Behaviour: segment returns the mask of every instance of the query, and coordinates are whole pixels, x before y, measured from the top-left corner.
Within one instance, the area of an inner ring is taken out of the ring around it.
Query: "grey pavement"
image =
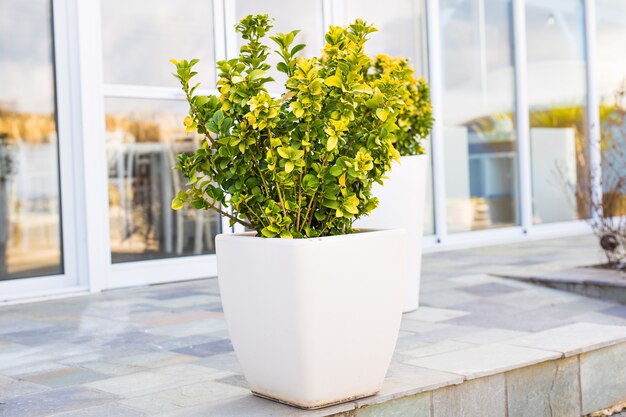
[[[230,343],[220,303],[218,284],[216,278],[112,291],[97,294],[29,304],[0,306],[0,417],[191,416],[319,416],[346,410],[340,407],[324,411],[304,412],[251,396]],[[408,392],[414,394],[441,387],[595,349],[625,338],[626,306],[496,277],[489,274],[535,271],[542,272],[601,262],[594,237],[582,236],[424,255],[421,309],[404,315],[393,362],[381,395],[360,401],[386,401]]]

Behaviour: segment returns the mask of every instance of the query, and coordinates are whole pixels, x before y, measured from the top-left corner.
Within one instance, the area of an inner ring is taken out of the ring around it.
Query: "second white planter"
[[[355,223],[355,227],[360,228],[385,229],[404,229],[406,233],[406,274],[404,282],[404,291],[403,312],[413,311],[419,307],[419,296],[421,276],[422,242],[424,218],[426,182],[428,155],[418,155],[401,157],[401,162],[394,164],[391,171],[386,174],[389,178],[384,181],[384,186],[375,186],[373,192],[375,196],[379,198],[379,205],[369,216],[362,218]]]

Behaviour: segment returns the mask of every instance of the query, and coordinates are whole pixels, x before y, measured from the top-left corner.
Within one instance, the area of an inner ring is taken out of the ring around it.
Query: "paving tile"
[[[431,391],[446,386],[459,384],[464,381],[464,377],[460,375],[436,370],[399,363],[392,363],[387,373],[387,375],[380,392],[373,396],[355,401],[358,406],[380,403],[386,401],[404,396],[418,394],[424,392]]]
[[[54,417],[143,417],[149,415],[138,410],[132,409],[116,403],[110,403],[108,404],[82,409],[54,415]]]
[[[101,361],[89,361],[87,362],[83,362],[77,365],[77,366],[111,376],[117,376],[129,374],[145,370],[146,369],[140,366],[135,366],[124,364],[120,364],[112,363]]]
[[[497,329],[488,329],[462,335],[454,336],[454,340],[474,344],[487,344],[505,341],[523,336],[529,334],[526,332],[495,328]]]
[[[143,324],[148,326],[155,327],[185,323],[202,319],[220,317],[222,317],[222,314],[204,310],[189,312],[182,313],[176,312],[161,314],[163,313],[146,315],[144,317],[134,320],[134,322]]]
[[[223,370],[235,373],[242,374],[243,371],[239,362],[234,352],[230,352],[232,353],[227,353],[214,355],[202,358],[195,361],[194,364],[200,366],[204,366],[215,369]]]
[[[486,283],[462,287],[458,289],[474,295],[485,297],[499,296],[500,295],[522,291],[521,289],[513,286],[497,282],[489,282],[491,283]]]
[[[249,417],[318,417],[333,416],[340,417],[341,413],[355,408],[355,403],[350,402],[317,410],[302,410],[261,398],[249,394],[244,396],[217,402],[161,413],[156,416],[161,417],[232,417],[236,416]],[[354,417],[354,413],[349,413],[350,417]]]
[[[111,394],[89,389],[84,387],[67,387],[29,395],[10,398],[0,405],[0,416],[5,417],[36,417],[49,415],[62,412],[81,409],[110,402],[118,398]]]
[[[429,356],[408,361],[407,363],[413,365],[448,372],[459,374],[471,379],[491,375],[524,366],[528,366],[548,360],[556,359],[562,357],[561,353],[495,343]]]
[[[617,317],[624,319],[626,319],[626,305],[615,305],[610,307],[609,307],[599,311],[599,313],[600,313]]]
[[[626,327],[618,326],[604,325],[589,323],[577,323],[570,325],[556,328],[532,334],[515,339],[509,340],[503,343],[519,346],[522,346],[560,352],[567,356],[577,355],[584,352],[601,348],[610,345],[626,341]]]
[[[1,370],[0,372],[4,375],[19,379],[27,375],[50,372],[60,370],[67,368],[67,365],[52,361],[49,359],[22,366],[18,366]]]
[[[25,331],[31,331],[39,329],[43,329],[51,327],[49,323],[47,323],[35,320],[19,315],[7,315],[0,317],[0,340],[3,340],[5,334],[10,334]]]
[[[447,324],[425,322],[408,319],[402,319],[400,330],[415,333],[424,333],[448,328],[451,326]]]
[[[502,279],[486,274],[476,274],[472,275],[467,275],[451,278],[450,281],[461,284],[464,286],[470,286],[480,284],[499,282],[502,282]]]
[[[197,345],[214,341],[218,340],[211,332],[211,336],[204,334],[199,334],[183,337],[169,338],[165,340],[158,343],[158,346],[164,350],[173,350],[194,345]]]
[[[215,318],[211,318],[187,323],[182,323],[174,325],[165,326],[149,329],[146,331],[152,334],[173,337],[183,337],[195,335],[206,335],[221,330],[225,330],[227,327],[224,319]]]
[[[580,296],[563,292],[541,288],[533,287],[519,292],[500,295],[494,300],[500,304],[507,305],[516,309],[524,311],[533,310],[538,308],[558,305],[564,303],[581,300]]]
[[[622,326],[626,326],[626,318],[621,318],[615,315],[604,314],[600,311],[593,311],[573,316],[572,319],[575,322],[580,322],[600,324]]]
[[[437,290],[430,292],[425,289],[421,293],[421,304],[441,308],[449,308],[454,309],[456,305],[471,302],[479,302],[481,298],[463,291],[456,289]]]
[[[126,399],[119,401],[124,405],[132,407],[151,414],[173,411],[182,408],[213,403],[230,399],[231,398],[251,395],[249,389],[238,387],[233,385],[220,383],[215,381],[203,381],[193,384],[179,386],[166,390]]]
[[[506,376],[507,392],[508,417],[581,417],[578,357],[572,357],[539,364],[507,372]]]
[[[460,342],[452,340],[442,340],[444,341],[433,343],[429,343],[414,349],[403,351],[404,355],[414,358],[418,358],[428,356],[449,352],[476,347],[476,345],[470,343]]]
[[[432,400],[433,412],[433,417],[506,417],[506,408],[505,379],[503,374],[499,374],[466,382],[460,385],[443,388],[433,392]]]
[[[411,319],[420,321],[431,322],[439,322],[462,316],[469,314],[465,311],[427,307],[420,307],[415,311],[408,313],[403,314],[403,319]]]
[[[130,398],[148,394],[198,382],[215,379],[231,375],[231,372],[190,364],[180,364],[161,368],[156,370],[139,372],[110,378],[86,384],[85,386],[91,388],[119,395],[126,398]]]
[[[115,357],[109,358],[108,362],[115,364],[128,365],[147,369],[158,368],[176,364],[189,362],[195,360],[196,357],[167,351],[165,352],[143,352],[130,355],[122,355]]]
[[[582,412],[585,414],[593,412],[618,404],[626,402],[626,358],[626,342],[621,344],[580,354],[580,378],[582,394]]]
[[[472,334],[484,330],[484,327],[471,326],[453,324],[448,324],[442,328],[425,332],[416,333],[412,338],[414,341],[434,343],[446,340],[454,339],[457,336]]]
[[[65,367],[60,369],[44,372],[26,375],[22,376],[21,379],[53,388],[58,388],[67,386],[83,384],[107,378],[107,375],[102,373],[96,372],[92,370],[69,367]]]
[[[188,355],[203,357],[224,353],[230,352],[234,351],[230,340],[224,339],[201,344],[197,345],[188,346],[173,350],[176,352]]]
[[[144,296],[146,297],[160,300],[167,300],[179,298],[183,298],[192,296],[203,295],[193,290],[185,287],[176,290],[164,291],[154,291]]]
[[[355,417],[430,417],[431,401],[429,392],[395,399],[381,404],[365,406],[356,410]]]
[[[215,381],[221,383],[235,386],[247,389],[249,389],[248,383],[243,375],[237,374],[238,375],[234,375],[228,376],[223,378],[215,379]]]
[[[28,395],[50,390],[48,387],[41,385],[0,375],[0,402],[9,398]]]

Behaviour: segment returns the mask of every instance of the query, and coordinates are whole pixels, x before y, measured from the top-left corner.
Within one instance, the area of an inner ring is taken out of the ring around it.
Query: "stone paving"
[[[305,412],[257,398],[250,394],[231,346],[221,307],[216,278],[115,291],[51,301],[0,307],[0,417],[202,416],[319,416],[342,412],[355,407],[354,403],[321,411]],[[401,392],[417,393],[473,379],[474,386],[490,379],[481,377],[558,358],[564,363],[591,349],[598,349],[617,339],[625,341],[626,306],[495,277],[487,274],[554,270],[602,261],[593,237],[583,236],[424,255],[423,265],[422,308],[404,316],[393,362],[381,394],[361,401],[356,406],[391,400]],[[428,411],[426,403],[417,397],[411,405]],[[615,385],[616,389],[626,389],[626,378],[621,378]]]

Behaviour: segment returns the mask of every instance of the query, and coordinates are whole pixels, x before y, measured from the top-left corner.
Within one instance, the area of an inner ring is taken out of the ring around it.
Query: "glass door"
[[[66,288],[78,284],[75,272],[74,239],[70,238],[74,230],[71,204],[65,205],[64,201],[71,201],[71,165],[61,166],[70,149],[70,138],[60,123],[61,117],[57,104],[56,57],[53,28],[52,2],[47,0],[30,1],[0,0],[0,301],[48,292],[55,288]]]
[[[217,44],[215,23],[217,15],[213,1],[138,0],[134,1],[108,0],[100,2],[102,43],[102,71],[104,86],[103,106],[105,121],[104,141],[106,145],[108,209],[109,250],[111,265],[106,287],[129,286],[216,276],[214,237],[225,229],[217,212],[187,208],[174,212],[171,208],[171,201],[177,191],[185,186],[186,181],[175,167],[177,153],[192,152],[199,146],[200,138],[184,131],[183,119],[189,110],[178,82],[172,75],[171,59],[200,59],[199,74],[194,80],[201,83],[199,94],[215,93]]]

